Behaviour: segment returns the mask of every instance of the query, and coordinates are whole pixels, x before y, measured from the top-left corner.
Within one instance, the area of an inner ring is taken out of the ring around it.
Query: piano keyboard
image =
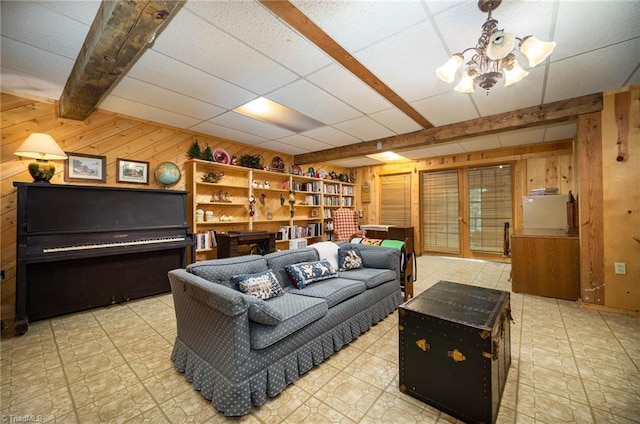
[[[141,245],[174,242],[184,241],[187,239],[183,236],[179,236],[175,237],[171,237],[151,239],[127,241],[119,242],[105,243],[82,245],[66,246],[46,248],[43,248],[43,253],[63,252],[70,251],[77,251],[95,249]]]

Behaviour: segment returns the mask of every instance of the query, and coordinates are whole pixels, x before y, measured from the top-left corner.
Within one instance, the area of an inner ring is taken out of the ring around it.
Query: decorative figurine
[[[217,183],[224,175],[223,171],[219,173],[213,172],[207,172],[202,175],[202,178],[203,182],[212,183]]]

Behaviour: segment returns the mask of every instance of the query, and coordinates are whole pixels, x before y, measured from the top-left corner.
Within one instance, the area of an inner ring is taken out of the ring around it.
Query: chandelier
[[[505,86],[511,85],[525,78],[529,73],[520,66],[513,51],[517,41],[520,52],[527,57],[530,67],[534,67],[545,60],[552,52],[556,45],[556,42],[543,42],[530,35],[521,39],[497,27],[498,21],[492,18],[492,11],[498,7],[502,0],[478,0],[478,7],[483,12],[488,13],[488,17],[482,28],[482,33],[475,47],[466,48],[463,52],[454,54],[445,64],[437,69],[436,73],[441,80],[450,83],[455,80],[457,70],[462,65],[465,53],[472,51],[476,52],[467,63],[461,80],[454,89],[459,92],[468,93],[473,93],[477,85],[483,88],[488,96],[490,90],[500,79],[505,78]]]

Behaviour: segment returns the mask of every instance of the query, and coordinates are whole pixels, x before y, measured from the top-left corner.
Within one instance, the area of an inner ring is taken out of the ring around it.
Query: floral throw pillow
[[[246,294],[251,295],[259,299],[265,300],[285,294],[272,270],[270,269],[259,273],[238,275],[233,277],[232,281],[237,284],[240,291]]]
[[[339,271],[346,271],[361,268],[363,267],[363,261],[361,256],[358,250],[352,249],[339,249],[338,257],[339,261]]]
[[[301,289],[314,282],[336,277],[337,273],[328,260],[324,260],[294,264],[285,266],[285,270],[295,288]]]

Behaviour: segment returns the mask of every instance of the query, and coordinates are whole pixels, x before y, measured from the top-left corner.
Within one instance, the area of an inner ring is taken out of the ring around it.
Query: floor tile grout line
[[[124,356],[120,348],[114,341],[109,333],[105,328],[102,323],[98,318],[94,316],[100,327],[103,331],[125,363],[131,372],[133,373],[140,384],[149,395],[160,412],[168,422],[172,422],[171,421],[164,411],[160,404],[153,394],[149,390],[144,382],[132,366],[128,359]],[[136,314],[135,310],[131,309],[130,305],[126,304],[125,306],[130,310]],[[144,413],[152,409],[152,408],[142,412],[138,415],[142,417]]]
[[[66,389],[71,403],[76,422],[81,423],[75,398],[72,392],[64,361],[63,360],[56,334],[53,324],[49,318],[47,321],[52,335],[53,341],[56,347],[56,352],[58,356],[60,363],[61,368],[64,376]]]
[[[567,341],[571,350],[572,357],[580,380],[581,386],[584,393],[589,411],[594,424],[598,422],[598,421],[589,397],[587,389],[575,354],[575,350],[567,329],[567,323],[565,319],[565,315],[558,302],[558,307],[563,324],[563,327]]]

